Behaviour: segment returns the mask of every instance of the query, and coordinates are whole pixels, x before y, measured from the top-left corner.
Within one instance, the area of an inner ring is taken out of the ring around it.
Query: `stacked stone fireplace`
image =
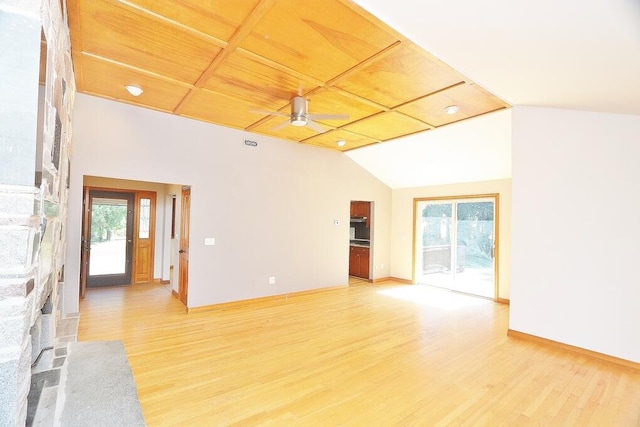
[[[68,28],[64,3],[59,0],[0,0],[0,339],[0,426],[24,426],[27,418],[27,401],[31,380],[31,365],[52,355],[57,323],[62,317],[60,299],[64,268],[65,238],[71,129],[71,114],[75,90]]]

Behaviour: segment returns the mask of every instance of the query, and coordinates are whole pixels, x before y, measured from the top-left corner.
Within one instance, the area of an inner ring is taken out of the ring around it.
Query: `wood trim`
[[[276,0],[260,0],[248,17],[246,17],[242,24],[232,36],[227,45],[211,62],[195,83],[196,87],[201,88],[205,86],[208,80],[225,58],[235,51],[246,37],[250,34],[254,27],[270,10]]]
[[[343,80],[367,67],[373,63],[378,61],[384,58],[394,52],[402,43],[401,41],[395,41],[395,42],[383,49],[377,52],[370,57],[361,62],[328,81],[325,86],[334,86],[339,83]]]
[[[148,18],[161,23],[167,24],[181,31],[183,31],[199,38],[218,47],[223,48],[227,47],[228,43],[227,42],[209,34],[199,31],[194,28],[169,18],[132,2],[128,0],[117,0],[140,16]]]
[[[500,193],[482,193],[484,194],[463,195],[441,196],[436,197],[432,197],[414,198],[414,202],[427,201],[455,200],[464,199],[490,198],[497,197]]]
[[[389,34],[392,35],[400,41],[403,42],[410,42],[410,40],[404,35],[384,22],[379,19],[361,6],[356,2],[349,0],[339,0],[342,4],[348,7],[362,17],[366,19],[374,25],[379,27]],[[439,64],[443,61],[438,60]]]
[[[458,86],[464,85],[466,81],[460,81],[449,86],[439,89],[427,94],[421,96],[401,103],[390,108],[390,110],[395,111],[402,107],[416,102],[427,98],[436,94],[444,92]],[[429,124],[434,127],[436,126]],[[411,115],[407,117],[412,117]],[[422,119],[421,121],[425,122]]]
[[[130,64],[122,62],[109,58],[87,52],[82,52],[82,57],[85,56],[102,62],[120,67],[158,79],[186,88],[194,89],[194,85],[189,83],[156,73],[150,71],[146,69],[134,66]],[[169,111],[171,110],[160,109],[148,106],[148,104],[136,103],[134,104],[162,111]],[[115,99],[119,101],[123,99],[110,97],[108,99]],[[101,93],[97,96],[106,96]]]
[[[85,298],[87,285],[88,264],[88,257],[89,255],[85,249],[88,243],[87,238],[90,242],[90,214],[88,205],[90,202],[90,195],[91,187],[85,186],[83,188],[83,215],[81,233],[81,251],[80,280],[80,297],[81,299]]]
[[[172,289],[171,293],[173,294],[171,295],[177,299],[179,299],[179,295],[178,292]]]
[[[493,251],[494,271],[494,301],[499,301],[499,274],[500,268],[499,264],[500,254],[500,246],[499,242],[500,238],[500,194],[495,192],[494,197],[494,237],[493,241],[494,245]]]
[[[191,98],[197,89],[195,87],[191,89],[190,89],[174,109],[173,112],[175,114],[181,114],[182,109],[183,109],[186,104]]]
[[[496,302],[504,304],[510,305],[510,299],[497,297]]]
[[[351,98],[380,110],[382,112],[387,112],[391,111],[391,108],[377,102],[373,101],[369,99],[347,91],[336,86],[326,86],[321,89],[328,91],[336,92],[345,97]],[[368,116],[363,117],[357,121],[360,121],[373,116],[380,113],[375,113]],[[339,126],[338,128],[346,127],[347,126],[356,122],[352,122]],[[358,132],[349,131],[353,133],[357,133]]]
[[[373,279],[372,283],[377,283],[390,281],[394,282],[398,282],[404,284],[412,284],[414,283],[410,280],[406,279],[402,279],[390,276],[383,278]]]
[[[237,46],[235,52],[255,61],[294,77],[306,83],[310,83],[317,87],[324,87],[324,83],[323,81],[290,68],[284,65],[242,48]],[[306,96],[310,91],[302,92],[302,96]],[[285,104],[282,108],[289,104]]]
[[[640,363],[620,358],[602,353],[567,344],[552,340],[518,331],[511,329],[507,329],[507,336],[544,345],[552,346],[566,351],[612,363],[640,371]]]
[[[250,299],[235,301],[195,307],[187,307],[187,313],[198,313],[217,310],[222,310],[257,305],[272,302],[286,300],[292,298],[331,291],[338,289],[344,289],[349,288],[349,285],[340,285],[336,286],[307,290],[290,293],[261,297]]]
[[[171,280],[162,280],[161,278],[160,283],[164,285],[172,283],[169,281]]]
[[[85,185],[86,188],[91,191],[105,191],[109,192],[130,193],[142,192],[146,192],[149,190],[141,190],[133,188],[127,188],[121,187],[117,188],[115,187],[111,187],[91,186]],[[98,178],[102,178],[93,176],[91,177]]]
[[[74,73],[76,80],[76,91],[79,92],[83,91],[84,87],[84,81],[82,61],[82,55],[83,49],[81,37],[75,37],[69,33],[70,39],[72,46],[71,50],[72,56],[72,63],[78,65],[73,67]],[[78,2],[73,1],[69,2],[65,1],[67,12],[67,26],[69,27],[77,22],[79,27],[80,17]]]
[[[349,276],[349,277],[357,280],[360,281],[368,283],[374,283],[374,281],[375,280],[366,278],[355,276]]]

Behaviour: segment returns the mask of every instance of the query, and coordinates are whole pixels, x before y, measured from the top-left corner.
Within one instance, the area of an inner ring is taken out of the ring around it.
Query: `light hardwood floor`
[[[189,314],[164,284],[89,290],[81,305],[79,340],[123,340],[127,352],[148,426],[501,426],[640,426],[640,372],[532,342],[507,337],[508,306],[482,299],[449,293],[426,287],[394,284],[383,282],[208,312]]]

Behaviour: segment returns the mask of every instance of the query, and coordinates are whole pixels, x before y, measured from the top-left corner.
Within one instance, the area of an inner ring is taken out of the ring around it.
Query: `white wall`
[[[191,185],[191,230],[190,235],[189,306],[193,307],[297,291],[348,284],[349,200],[371,200],[375,202],[374,247],[374,262],[386,266],[374,271],[374,278],[388,276],[388,256],[391,190],[342,153],[283,141],[79,94],[75,102],[72,170],[69,208],[65,298],[65,312],[76,312],[78,305],[77,286],[79,271],[82,177],[88,175],[143,181]],[[246,137],[258,141],[258,148],[246,147],[243,142]],[[216,237],[216,246],[204,246],[204,237]],[[276,276],[276,285],[268,285],[268,276]],[[341,225],[333,225],[336,218]]]
[[[512,272],[510,328],[522,332],[640,363],[640,342],[637,338],[640,321],[640,288],[638,274],[640,255],[640,167],[640,117],[634,116],[527,107],[515,107],[513,113],[513,159]]]
[[[445,126],[400,138],[388,144],[373,144],[357,150],[348,151],[347,155],[393,189],[433,186],[471,182],[491,181],[511,178],[511,109],[503,109],[494,112],[471,118]]]
[[[510,242],[511,220],[511,179],[456,184],[392,190],[391,258],[391,276],[407,280],[412,280],[413,252],[414,213],[413,202],[415,198],[442,197],[496,193],[499,194],[499,244],[499,271],[498,277],[499,289],[498,298],[510,299]]]

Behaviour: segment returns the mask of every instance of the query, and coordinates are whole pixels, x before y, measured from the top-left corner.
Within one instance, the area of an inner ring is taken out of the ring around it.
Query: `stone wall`
[[[65,245],[65,226],[71,131],[70,122],[75,87],[70,52],[70,43],[65,14],[59,0],[0,0],[0,336],[0,426],[21,426],[25,424],[32,363],[45,348],[52,345],[55,334],[55,318],[60,316],[58,289],[63,273]]]

